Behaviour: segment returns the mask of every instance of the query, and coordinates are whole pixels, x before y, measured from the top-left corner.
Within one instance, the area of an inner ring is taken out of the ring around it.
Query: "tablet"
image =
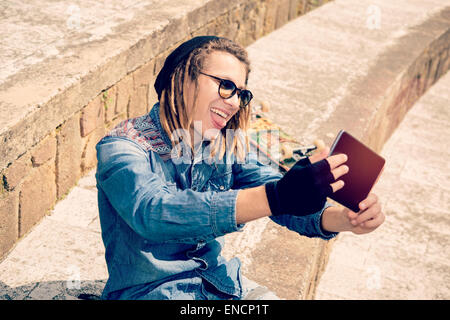
[[[331,147],[329,156],[343,153],[347,155],[348,159],[345,165],[349,166],[349,172],[338,179],[343,180],[345,184],[343,188],[332,194],[330,198],[350,209],[355,212],[359,212],[359,203],[366,198],[377,181],[383,170],[385,163],[385,159],[369,148],[346,131],[341,130],[338,134],[334,142]]]

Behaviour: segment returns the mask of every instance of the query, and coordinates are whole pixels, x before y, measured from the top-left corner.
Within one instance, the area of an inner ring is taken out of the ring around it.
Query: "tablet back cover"
[[[343,205],[355,212],[359,211],[359,203],[367,197],[373,186],[376,182],[384,167],[386,160],[345,131],[341,130],[336,139],[331,149],[330,155],[345,153],[348,157],[346,164],[349,168],[349,172],[339,178],[345,182],[344,187],[331,195],[330,198]]]

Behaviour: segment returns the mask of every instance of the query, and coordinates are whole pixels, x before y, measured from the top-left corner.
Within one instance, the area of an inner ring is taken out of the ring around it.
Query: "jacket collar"
[[[167,146],[171,149],[172,143],[168,135],[168,134],[163,128],[160,121],[160,106],[159,102],[158,102],[153,105],[153,106],[149,114],[150,117],[152,121],[160,133],[162,139]]]

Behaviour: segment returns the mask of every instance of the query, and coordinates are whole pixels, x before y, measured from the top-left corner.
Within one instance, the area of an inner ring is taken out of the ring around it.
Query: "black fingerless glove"
[[[327,196],[331,195],[333,191],[330,185],[335,180],[331,172],[329,164],[326,159],[320,161],[313,164],[312,165],[308,157],[300,160],[278,181],[267,183],[265,186],[267,196],[272,215],[290,214],[300,216],[316,213],[323,208],[325,204]]]

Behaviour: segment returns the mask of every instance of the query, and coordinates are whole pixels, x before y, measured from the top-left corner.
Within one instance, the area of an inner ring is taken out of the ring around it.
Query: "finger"
[[[330,184],[331,188],[332,186],[333,192],[333,193],[343,188],[344,186],[344,181],[340,180],[339,180],[335,182]]]
[[[347,209],[347,217],[352,225],[355,226],[358,224],[356,220],[356,219],[359,215],[360,214],[349,209]]]
[[[378,196],[372,193],[370,193],[364,200],[359,203],[359,208],[362,210],[364,210],[372,205],[378,201]]]
[[[374,229],[378,227],[385,222],[385,216],[381,211],[379,215],[378,215],[374,218],[363,223],[362,227],[370,229]]]
[[[349,172],[349,167],[345,165],[342,165],[332,170],[331,172],[333,175],[335,180],[336,180],[343,175]]]
[[[348,219],[353,220],[355,220],[359,215],[358,213],[351,210],[350,209],[347,213]]]
[[[375,203],[365,211],[362,212],[356,219],[357,224],[360,224],[364,222],[375,218],[380,214],[381,210],[381,206],[379,203]]]
[[[346,162],[348,158],[346,154],[336,154],[338,155],[334,155],[327,158],[327,160],[330,166],[330,169],[333,169],[341,165]]]

